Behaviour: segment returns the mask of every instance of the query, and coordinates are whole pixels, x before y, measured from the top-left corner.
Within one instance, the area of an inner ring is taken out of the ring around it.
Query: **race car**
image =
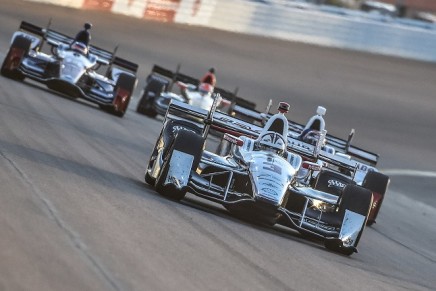
[[[326,177],[328,187],[337,186],[339,190],[349,184],[357,184],[369,190],[373,193],[373,201],[367,223],[367,225],[371,225],[375,223],[390,182],[389,176],[379,172],[376,167],[379,157],[378,155],[350,145],[355,133],[354,129],[352,129],[346,141],[340,139],[326,134],[325,123],[323,117],[326,113],[326,108],[319,106],[315,115],[311,117],[301,131],[295,131],[289,134],[294,138],[294,143],[298,147],[293,149],[299,151],[306,160],[317,162],[323,165],[323,171],[329,172],[323,176]],[[320,144],[322,150],[333,155],[333,164],[328,160],[320,159],[310,151],[301,151],[301,144],[295,141],[303,141],[307,144]],[[353,169],[349,169],[346,163],[340,162],[344,160],[354,160],[357,166]],[[314,172],[311,181],[314,182],[318,173]]]
[[[280,103],[279,113],[272,115],[263,127],[237,119],[225,113],[216,111],[216,100],[209,111],[173,100],[169,105],[160,135],[157,140],[145,171],[145,182],[151,185],[163,196],[176,200],[182,200],[187,192],[221,204],[231,213],[258,223],[269,225],[280,224],[297,230],[302,233],[323,239],[327,248],[345,255],[350,255],[357,251],[358,244],[368,219],[373,199],[372,191],[355,184],[349,183],[345,187],[332,189],[329,185],[330,172],[322,169],[322,165],[311,161],[305,161],[301,154],[310,151],[320,159],[327,160],[333,164],[341,161],[350,171],[358,168],[357,162],[350,160],[337,161],[335,155],[322,150],[320,144],[314,145],[301,143],[297,144],[289,134],[289,126],[285,114],[289,109],[289,104]],[[224,132],[223,138],[232,145],[230,152],[224,156],[205,150],[205,144],[211,129]],[[313,172],[318,172],[317,179],[314,184],[307,182]]]
[[[43,83],[49,88],[74,98],[82,98],[98,104],[102,109],[115,115],[121,117],[125,114],[132,94],[137,84],[136,73],[139,65],[115,56],[115,52],[111,52],[94,46],[88,46],[83,43],[75,41],[73,38],[50,29],[50,22],[46,29],[27,22],[22,21],[18,31],[13,34],[10,47],[1,67],[1,75],[21,81],[27,78]],[[50,52],[44,53],[43,47],[46,42],[50,47]]]
[[[300,154],[304,161],[314,162],[322,166],[322,177],[325,187],[335,190],[339,196],[340,190],[349,184],[358,185],[370,190],[373,194],[373,201],[367,223],[370,226],[375,223],[390,182],[390,177],[382,173],[376,168],[379,159],[379,155],[351,145],[355,132],[353,128],[346,140],[327,134],[325,127],[325,122],[323,117],[326,113],[326,108],[318,106],[316,114],[309,118],[305,126],[288,119],[288,149]],[[230,143],[223,138],[220,143],[217,152],[221,155],[229,154]],[[314,186],[318,178],[320,171],[310,171],[311,175],[306,176],[306,182]],[[263,123],[271,118],[271,114],[257,113],[256,120],[263,120]],[[320,145],[320,151],[330,155],[328,157],[324,156],[320,157],[314,145]],[[354,168],[349,165],[348,160],[353,162]]]
[[[233,92],[204,83],[202,84],[198,79],[179,72],[180,66],[174,72],[170,70],[157,65],[154,65],[150,73],[146,79],[146,84],[141,94],[141,98],[138,103],[137,108],[137,112],[153,118],[159,115],[164,116],[167,110],[169,103],[173,100],[187,103],[204,109],[209,110],[213,102],[213,93],[219,93],[221,97],[218,109],[243,119],[251,120],[259,114],[255,109],[256,104],[237,96],[237,90]],[[178,91],[173,87],[177,84]]]

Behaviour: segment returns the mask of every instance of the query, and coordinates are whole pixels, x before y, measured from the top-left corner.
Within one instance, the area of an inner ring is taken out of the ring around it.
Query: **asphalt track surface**
[[[436,83],[434,78],[436,65],[412,61],[239,35],[208,29],[150,22],[91,11],[81,11],[18,1],[2,0],[0,4],[0,58],[4,57],[12,33],[23,19],[43,26],[51,16],[54,29],[74,35],[85,21],[93,21],[93,44],[108,48],[121,44],[119,55],[139,63],[141,80],[126,116],[121,119],[102,112],[93,104],[60,96],[33,82],[16,82],[0,76],[0,290],[434,290],[436,284],[435,171]],[[304,123],[319,104],[327,107],[326,124],[330,133],[345,137],[352,127],[358,132],[354,143],[381,154],[380,168],[392,174],[392,182],[377,224],[365,231],[357,254],[346,257],[327,251],[319,242],[303,239],[297,232],[277,227],[272,229],[249,224],[232,217],[220,206],[188,195],[184,201],[177,203],[164,199],[143,183],[144,167],[162,123],[137,114],[134,110],[144,79],[154,62],[173,69],[180,62],[184,72],[200,77],[210,65],[217,67],[219,85],[228,88],[240,87],[240,95],[257,102],[259,109],[271,98],[292,103],[290,115],[296,120]]]

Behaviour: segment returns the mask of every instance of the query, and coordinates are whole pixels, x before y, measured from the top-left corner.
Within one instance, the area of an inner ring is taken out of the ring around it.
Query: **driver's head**
[[[87,23],[84,24],[84,29],[86,30],[90,30],[92,28],[92,24],[87,22]]]
[[[84,55],[87,55],[88,51],[88,49],[86,45],[84,43],[80,42],[75,42],[71,45],[71,49],[74,51]]]
[[[267,132],[260,136],[258,140],[259,149],[262,150],[268,151],[281,155],[285,152],[286,148],[286,144],[284,139],[282,135],[281,135],[276,132]]]
[[[204,96],[208,94],[211,94],[213,92],[214,88],[211,84],[205,83],[201,83],[199,86],[199,90],[198,90],[201,95]]]
[[[321,138],[321,134],[320,131],[316,130],[307,130],[307,132],[306,132],[302,135],[302,139],[303,141],[312,145],[316,145]]]

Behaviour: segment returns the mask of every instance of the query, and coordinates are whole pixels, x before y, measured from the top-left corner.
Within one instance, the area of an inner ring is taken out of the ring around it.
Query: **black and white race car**
[[[175,200],[183,199],[188,191],[196,195],[223,205],[232,213],[263,224],[272,225],[279,224],[293,228],[304,234],[308,234],[323,239],[327,248],[349,255],[358,250],[357,246],[368,220],[373,202],[373,194],[371,190],[353,183],[342,185],[330,185],[330,178],[336,174],[318,162],[320,160],[332,165],[338,165],[350,171],[363,171],[357,162],[324,150],[320,142],[314,145],[298,139],[289,130],[289,123],[284,115],[290,106],[281,102],[278,113],[271,116],[263,127],[233,117],[227,114],[216,111],[217,101],[209,111],[177,101],[172,101],[169,105],[160,135],[157,140],[145,171],[145,182],[153,186],[162,195]],[[210,129],[223,132],[223,139],[232,146],[225,156],[204,150]],[[307,160],[308,156],[317,158],[313,161]],[[310,177],[317,177],[314,181]]]
[[[139,65],[115,56],[115,52],[111,52],[94,46],[88,46],[80,42],[76,42],[73,38],[47,28],[42,28],[22,20],[18,31],[13,34],[10,47],[1,67],[1,74],[12,79],[21,80],[28,78],[44,83],[50,88],[74,98],[83,98],[98,104],[101,108],[120,117],[124,115],[128,106],[131,96],[137,84],[136,73]],[[42,48],[46,42],[50,47],[50,52],[44,53]]]
[[[323,117],[326,113],[326,109],[322,106],[318,106],[316,114],[309,118],[305,125],[300,124],[292,120],[288,120],[288,149],[296,152],[300,154],[304,161],[308,161],[316,163],[321,167],[323,172],[322,176],[329,191],[336,191],[338,196],[342,188],[349,184],[358,185],[370,190],[373,194],[373,201],[367,223],[367,225],[371,225],[375,223],[390,183],[390,177],[380,172],[376,167],[379,159],[379,155],[355,146],[351,145],[355,132],[353,128],[346,140],[327,134],[325,122]],[[252,115],[255,120],[264,124],[273,115],[269,114],[252,112]],[[224,139],[222,139],[217,151],[219,154],[224,155],[228,153],[230,144]],[[314,185],[318,178],[317,177],[320,171],[311,171],[311,175],[306,177],[306,182]],[[320,159],[318,152],[324,153]]]

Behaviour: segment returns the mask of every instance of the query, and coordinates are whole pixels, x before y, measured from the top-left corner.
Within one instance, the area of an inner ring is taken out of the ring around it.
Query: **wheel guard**
[[[187,186],[188,184],[191,170],[194,159],[194,156],[185,153],[180,151],[174,150],[171,156],[170,165],[167,176],[163,185],[170,184],[174,185],[177,189],[181,189]]]

